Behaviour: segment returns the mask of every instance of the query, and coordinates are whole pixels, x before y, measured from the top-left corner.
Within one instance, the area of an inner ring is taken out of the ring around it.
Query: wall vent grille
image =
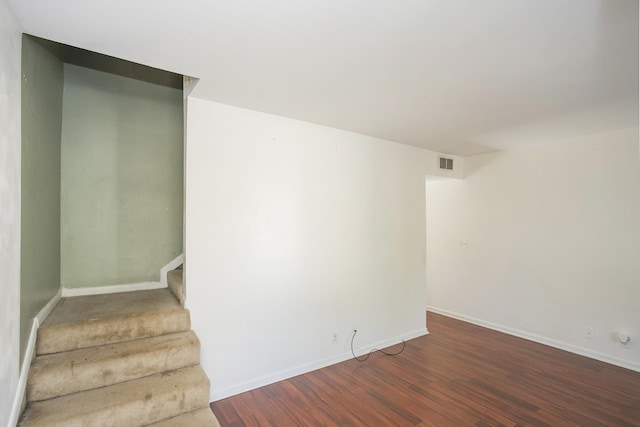
[[[440,169],[445,170],[453,170],[453,159],[451,158],[440,157],[439,160],[439,165]]]

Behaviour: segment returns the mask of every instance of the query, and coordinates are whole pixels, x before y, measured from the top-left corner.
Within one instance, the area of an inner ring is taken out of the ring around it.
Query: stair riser
[[[146,387],[142,388],[123,383],[101,389],[84,392],[46,401],[33,403],[28,409],[20,425],[32,427],[99,427],[143,426],[192,411],[208,407],[209,389],[209,381],[201,369],[186,368],[180,371],[186,372],[184,378],[179,370],[154,376]],[[66,408],[63,410],[54,410],[59,407]],[[145,379],[135,381],[147,381]]]
[[[188,366],[200,364],[200,344],[194,332],[185,334],[175,334],[171,336],[154,338],[87,349],[76,350],[71,358],[57,362],[60,355],[41,356],[34,361],[30,370],[27,388],[27,401],[44,400],[77,392],[106,386]],[[109,353],[109,358],[100,357],[101,353]]]
[[[188,310],[180,310],[149,312],[137,315],[92,320],[83,322],[42,327],[38,331],[36,355],[49,354],[89,347],[97,346],[174,333],[190,330],[190,316]]]

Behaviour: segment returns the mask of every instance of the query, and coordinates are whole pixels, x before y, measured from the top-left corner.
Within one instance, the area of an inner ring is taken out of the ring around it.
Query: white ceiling
[[[10,0],[27,33],[98,52],[200,78],[194,96],[370,135],[451,154],[467,155],[565,139],[638,125],[638,0],[303,0],[113,0],[101,2],[82,0]]]

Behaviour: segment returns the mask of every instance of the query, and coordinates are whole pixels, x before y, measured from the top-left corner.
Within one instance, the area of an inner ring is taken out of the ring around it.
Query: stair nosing
[[[37,356],[32,363],[27,382],[27,395],[28,401],[41,401],[94,388],[108,386],[121,382],[149,376],[162,372],[188,366],[192,366],[200,362],[200,345],[198,337],[193,330],[134,340],[76,349],[65,352],[55,353]],[[103,376],[98,379],[87,376],[87,370],[93,369],[98,371],[115,362],[123,363],[127,361],[134,363],[141,357],[147,358],[154,354],[160,355],[164,352],[169,351],[177,346],[178,350],[172,354],[172,359],[165,359],[164,366],[149,366],[151,362],[123,369],[129,374],[119,371],[103,370]],[[61,377],[69,381],[67,386],[58,387],[55,380]],[[54,386],[48,387],[40,386],[44,380],[48,383],[53,382],[57,387],[58,391],[53,391]],[[168,342],[166,348],[154,346],[172,339],[176,341],[172,343]],[[139,372],[135,372],[136,366],[140,366]],[[94,354],[104,349],[102,354]],[[87,385],[93,381],[94,387]],[[76,362],[84,357],[82,361]],[[61,393],[56,395],[52,393]]]
[[[191,327],[189,311],[183,307],[169,310],[148,311],[139,313],[68,322],[51,325],[44,325],[39,328],[36,344],[36,354],[40,355],[58,353],[77,349],[93,347],[101,345],[112,344],[180,332],[188,331]],[[165,320],[169,317],[180,317],[183,322],[176,322],[166,325],[155,332],[138,333],[133,329],[122,328],[117,330],[120,335],[115,333],[109,338],[103,338],[92,335],[89,331],[97,326],[130,322],[135,319],[148,320],[151,326],[151,320],[156,320],[159,316]],[[50,336],[66,332],[67,341],[73,341],[74,344],[65,345],[59,340],[55,340]],[[83,336],[87,344],[75,344],[75,342],[80,341]]]
[[[184,392],[202,387],[206,393],[208,401],[209,381],[201,366],[198,364],[182,368],[128,381],[121,382],[108,386],[84,391],[29,404],[18,426],[26,425],[30,422],[41,422],[36,425],[59,426],[66,425],[72,417],[83,419],[89,417],[106,416],[105,412],[119,405],[134,406],[142,400],[146,402],[154,398],[153,394],[143,390],[148,390],[158,382],[167,381],[166,388],[171,389],[180,387],[185,398]],[[151,414],[152,419],[144,422],[148,424],[153,423],[204,407],[208,402],[204,402],[203,405],[185,408],[180,405],[180,410],[173,410],[165,405],[158,407],[169,411],[169,415],[162,418],[153,418],[157,414]],[[135,399],[112,401],[111,405],[104,405],[110,397],[124,395],[126,391],[141,385],[145,382],[152,383],[136,391]],[[71,407],[80,408],[77,412],[66,417],[60,415],[60,411],[49,411],[53,408]],[[161,399],[169,394],[165,388],[164,392],[155,397]],[[166,379],[172,375],[176,375],[174,380]],[[83,399],[92,403],[82,405]],[[41,417],[33,421],[31,417]],[[177,383],[172,387],[168,387],[172,383]],[[46,412],[42,416],[39,412]],[[124,420],[115,420],[121,422]]]

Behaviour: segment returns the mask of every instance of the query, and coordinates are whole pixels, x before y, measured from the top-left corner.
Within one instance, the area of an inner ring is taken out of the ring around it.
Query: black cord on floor
[[[390,353],[383,350],[374,348],[375,349],[370,350],[368,354],[362,358],[356,357],[353,346],[354,339],[358,331],[354,329],[353,334],[351,340],[351,351],[354,359],[360,362],[364,362],[364,361],[368,360],[372,353],[376,352],[380,352],[387,356],[396,356],[400,354],[404,351],[406,346],[406,341],[402,340],[403,345],[401,350],[395,353]]]

